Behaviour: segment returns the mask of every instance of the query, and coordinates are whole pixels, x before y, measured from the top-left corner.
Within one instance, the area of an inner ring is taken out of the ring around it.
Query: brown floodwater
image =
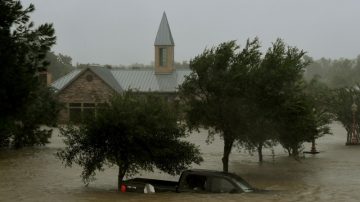
[[[16,151],[0,151],[0,201],[135,201],[262,201],[274,201],[278,202],[293,201],[360,201],[360,146],[345,146],[346,134],[340,124],[332,124],[334,135],[322,137],[317,142],[317,147],[321,154],[314,155],[306,155],[299,161],[289,158],[281,147],[275,147],[273,156],[271,150],[266,150],[263,165],[258,164],[256,155],[252,156],[245,152],[234,148],[230,158],[229,170],[241,176],[255,187],[272,191],[267,193],[251,194],[213,194],[159,193],[152,194],[120,193],[116,191],[116,168],[109,168],[95,175],[97,179],[86,188],[80,179],[81,167],[65,168],[55,156],[56,151],[64,146],[61,139],[58,135],[58,131],[55,131],[50,143],[45,147],[24,149]],[[201,168],[221,170],[222,140],[216,138],[213,144],[207,145],[205,141],[207,136],[206,130],[190,135],[189,141],[199,145],[203,154],[204,162],[199,166],[197,165],[193,168]],[[156,171],[155,173],[142,173],[141,177],[146,177],[173,180],[177,180],[179,176],[170,176]],[[310,150],[310,144],[305,144],[305,150]]]

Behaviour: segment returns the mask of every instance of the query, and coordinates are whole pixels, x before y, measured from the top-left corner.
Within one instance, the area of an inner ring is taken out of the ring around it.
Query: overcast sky
[[[360,54],[360,0],[230,0],[184,0],[178,1],[162,0],[33,0],[21,0],[24,6],[34,3],[36,9],[31,18],[37,25],[46,22],[54,23],[58,43],[53,47],[53,51],[71,56],[74,63],[93,63],[117,65],[122,64],[126,65],[136,63],[150,64],[154,59],[154,49],[153,45],[163,12],[166,12],[175,43],[175,61],[189,60],[200,53],[207,47],[211,47],[225,41],[237,40],[240,45],[244,44],[247,38],[253,38],[258,36],[265,50],[278,38],[282,38],[286,43],[304,50],[315,59],[323,57],[330,58],[354,58]]]

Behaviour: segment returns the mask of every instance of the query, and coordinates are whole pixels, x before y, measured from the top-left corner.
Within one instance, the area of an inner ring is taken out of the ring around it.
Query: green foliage
[[[58,114],[60,110],[61,105],[55,97],[55,93],[53,89],[46,87],[39,87],[36,91],[31,93],[27,103],[27,106],[23,112],[21,117],[16,121],[12,128],[12,138],[11,145],[15,148],[19,148],[27,146],[41,145],[45,145],[48,141],[51,136],[52,131],[53,130],[39,127],[42,125],[52,126],[56,126]]]
[[[53,82],[54,81],[68,73],[74,69],[74,68],[72,65],[72,58],[69,56],[64,55],[60,54],[56,54],[52,52],[48,52],[46,55],[46,56],[45,60],[49,62],[49,66],[47,68],[48,72],[50,72],[52,77]]]
[[[293,97],[302,92],[302,74],[307,63],[303,58],[304,52],[299,50],[295,47],[288,47],[282,40],[278,39],[266,53],[257,67],[253,68],[250,75],[251,85],[249,89],[249,101],[252,106],[253,115],[249,116],[249,124],[251,128],[247,134],[246,139],[241,140],[241,144],[245,145],[250,150],[256,148],[259,154],[259,161],[262,162],[262,147],[271,147],[278,141],[282,142],[288,138],[286,137],[294,135],[287,131],[292,130],[290,125],[286,131],[282,126],[282,122],[287,122],[287,118],[285,111],[298,104]]]
[[[297,156],[304,142],[309,141],[325,132],[327,122],[320,122],[326,119],[317,118],[313,110],[314,106],[313,97],[305,95],[305,84],[303,78],[303,73],[308,63],[304,58],[304,52],[294,47],[287,46],[282,40],[277,39],[262,58],[258,38],[248,42],[241,51],[234,41],[220,44],[218,47],[206,50],[190,62],[190,67],[192,71],[180,88],[180,95],[185,106],[185,119],[190,130],[201,127],[210,128],[209,139],[217,132],[224,140],[223,169],[227,171],[228,158],[232,147],[235,142],[250,151],[258,150],[259,156],[259,161],[262,161],[262,147],[272,147],[279,141],[292,155]]]
[[[304,93],[297,93],[299,94],[289,98],[283,105],[279,115],[280,114],[279,141],[284,148],[288,151],[289,155],[293,156],[297,158],[304,142],[310,142],[317,134],[317,127],[314,114],[311,106],[311,102],[308,97],[305,96]]]
[[[257,75],[259,90],[259,104],[265,117],[271,123],[270,131],[276,131],[278,136],[271,136],[276,139],[281,143],[283,147],[287,149],[291,155],[296,156],[299,154],[299,150],[302,146],[303,142],[310,141],[309,137],[313,137],[316,132],[316,127],[310,99],[304,93],[304,88],[303,73],[308,63],[303,57],[305,53],[295,47],[288,47],[282,40],[277,40],[265,55]]]
[[[185,119],[190,130],[204,127],[210,129],[209,138],[216,133],[219,133],[224,140],[223,169],[226,173],[228,170],[228,160],[235,140],[239,138],[247,129],[247,115],[251,112],[247,106],[249,103],[246,99],[247,88],[249,88],[249,79],[248,75],[251,68],[258,65],[261,54],[258,50],[259,46],[258,39],[252,41],[248,41],[243,50],[239,51],[239,48],[234,41],[220,44],[218,47],[206,50],[201,54],[190,61],[190,66],[192,73],[188,76],[180,87],[180,95],[185,105]]]
[[[341,123],[343,125],[347,132],[347,142],[350,142],[350,134],[352,127],[353,122],[353,118],[352,105],[355,104],[360,107],[360,90],[359,85],[355,85],[357,86],[337,89],[333,91],[333,96],[330,104],[331,108],[331,112],[335,115],[335,119]],[[356,127],[359,128],[359,123],[360,117],[359,108],[354,114],[356,120]]]
[[[333,115],[332,110],[331,103],[333,98],[333,94],[329,88],[328,89],[327,85],[319,81],[319,77],[314,77],[309,83],[308,81],[306,85],[305,92],[306,96],[310,98],[312,102],[312,107],[314,114],[318,132],[314,138],[318,138],[326,134],[331,134],[330,128],[329,125],[335,118],[334,113]]]
[[[2,0],[0,3],[0,67],[0,131],[0,144],[7,145],[11,136],[8,131],[13,131],[12,127],[15,121],[21,122],[24,110],[25,111],[33,93],[37,91],[39,84],[38,78],[36,76],[37,72],[44,70],[47,64],[43,59],[50,48],[55,42],[54,30],[51,24],[43,24],[36,28],[30,20],[29,14],[35,10],[32,4],[27,8],[24,9],[19,1],[9,0]]]
[[[202,160],[199,149],[192,144],[180,139],[187,136],[184,127],[178,124],[178,115],[174,108],[161,97],[144,95],[140,95],[134,92],[128,91],[121,95],[115,96],[111,99],[109,104],[93,119],[89,119],[77,128],[70,126],[61,130],[61,132],[65,139],[66,148],[58,153],[58,157],[69,167],[74,163],[78,164],[83,167],[82,178],[87,183],[92,179],[96,171],[101,171],[105,165],[115,165],[119,167],[119,185],[125,175],[130,176],[136,173],[140,170],[153,171],[154,167],[171,174],[178,174],[193,163],[199,164]]]

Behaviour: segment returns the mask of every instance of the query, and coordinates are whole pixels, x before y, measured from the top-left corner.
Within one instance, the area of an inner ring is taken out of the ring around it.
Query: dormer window
[[[167,65],[167,49],[165,48],[159,48],[159,55],[160,59],[159,57],[160,66],[163,67]]]

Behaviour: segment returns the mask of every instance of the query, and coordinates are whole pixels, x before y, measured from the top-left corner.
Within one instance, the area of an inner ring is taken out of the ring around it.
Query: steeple
[[[164,45],[169,46],[167,45],[173,46],[175,45],[173,39],[169,25],[166,14],[164,11],[162,18],[157,34],[154,45],[156,46],[159,45]]]
[[[169,74],[173,72],[174,70],[174,42],[169,25],[166,14],[164,11],[156,37],[154,44],[155,48],[155,73],[158,74]]]

